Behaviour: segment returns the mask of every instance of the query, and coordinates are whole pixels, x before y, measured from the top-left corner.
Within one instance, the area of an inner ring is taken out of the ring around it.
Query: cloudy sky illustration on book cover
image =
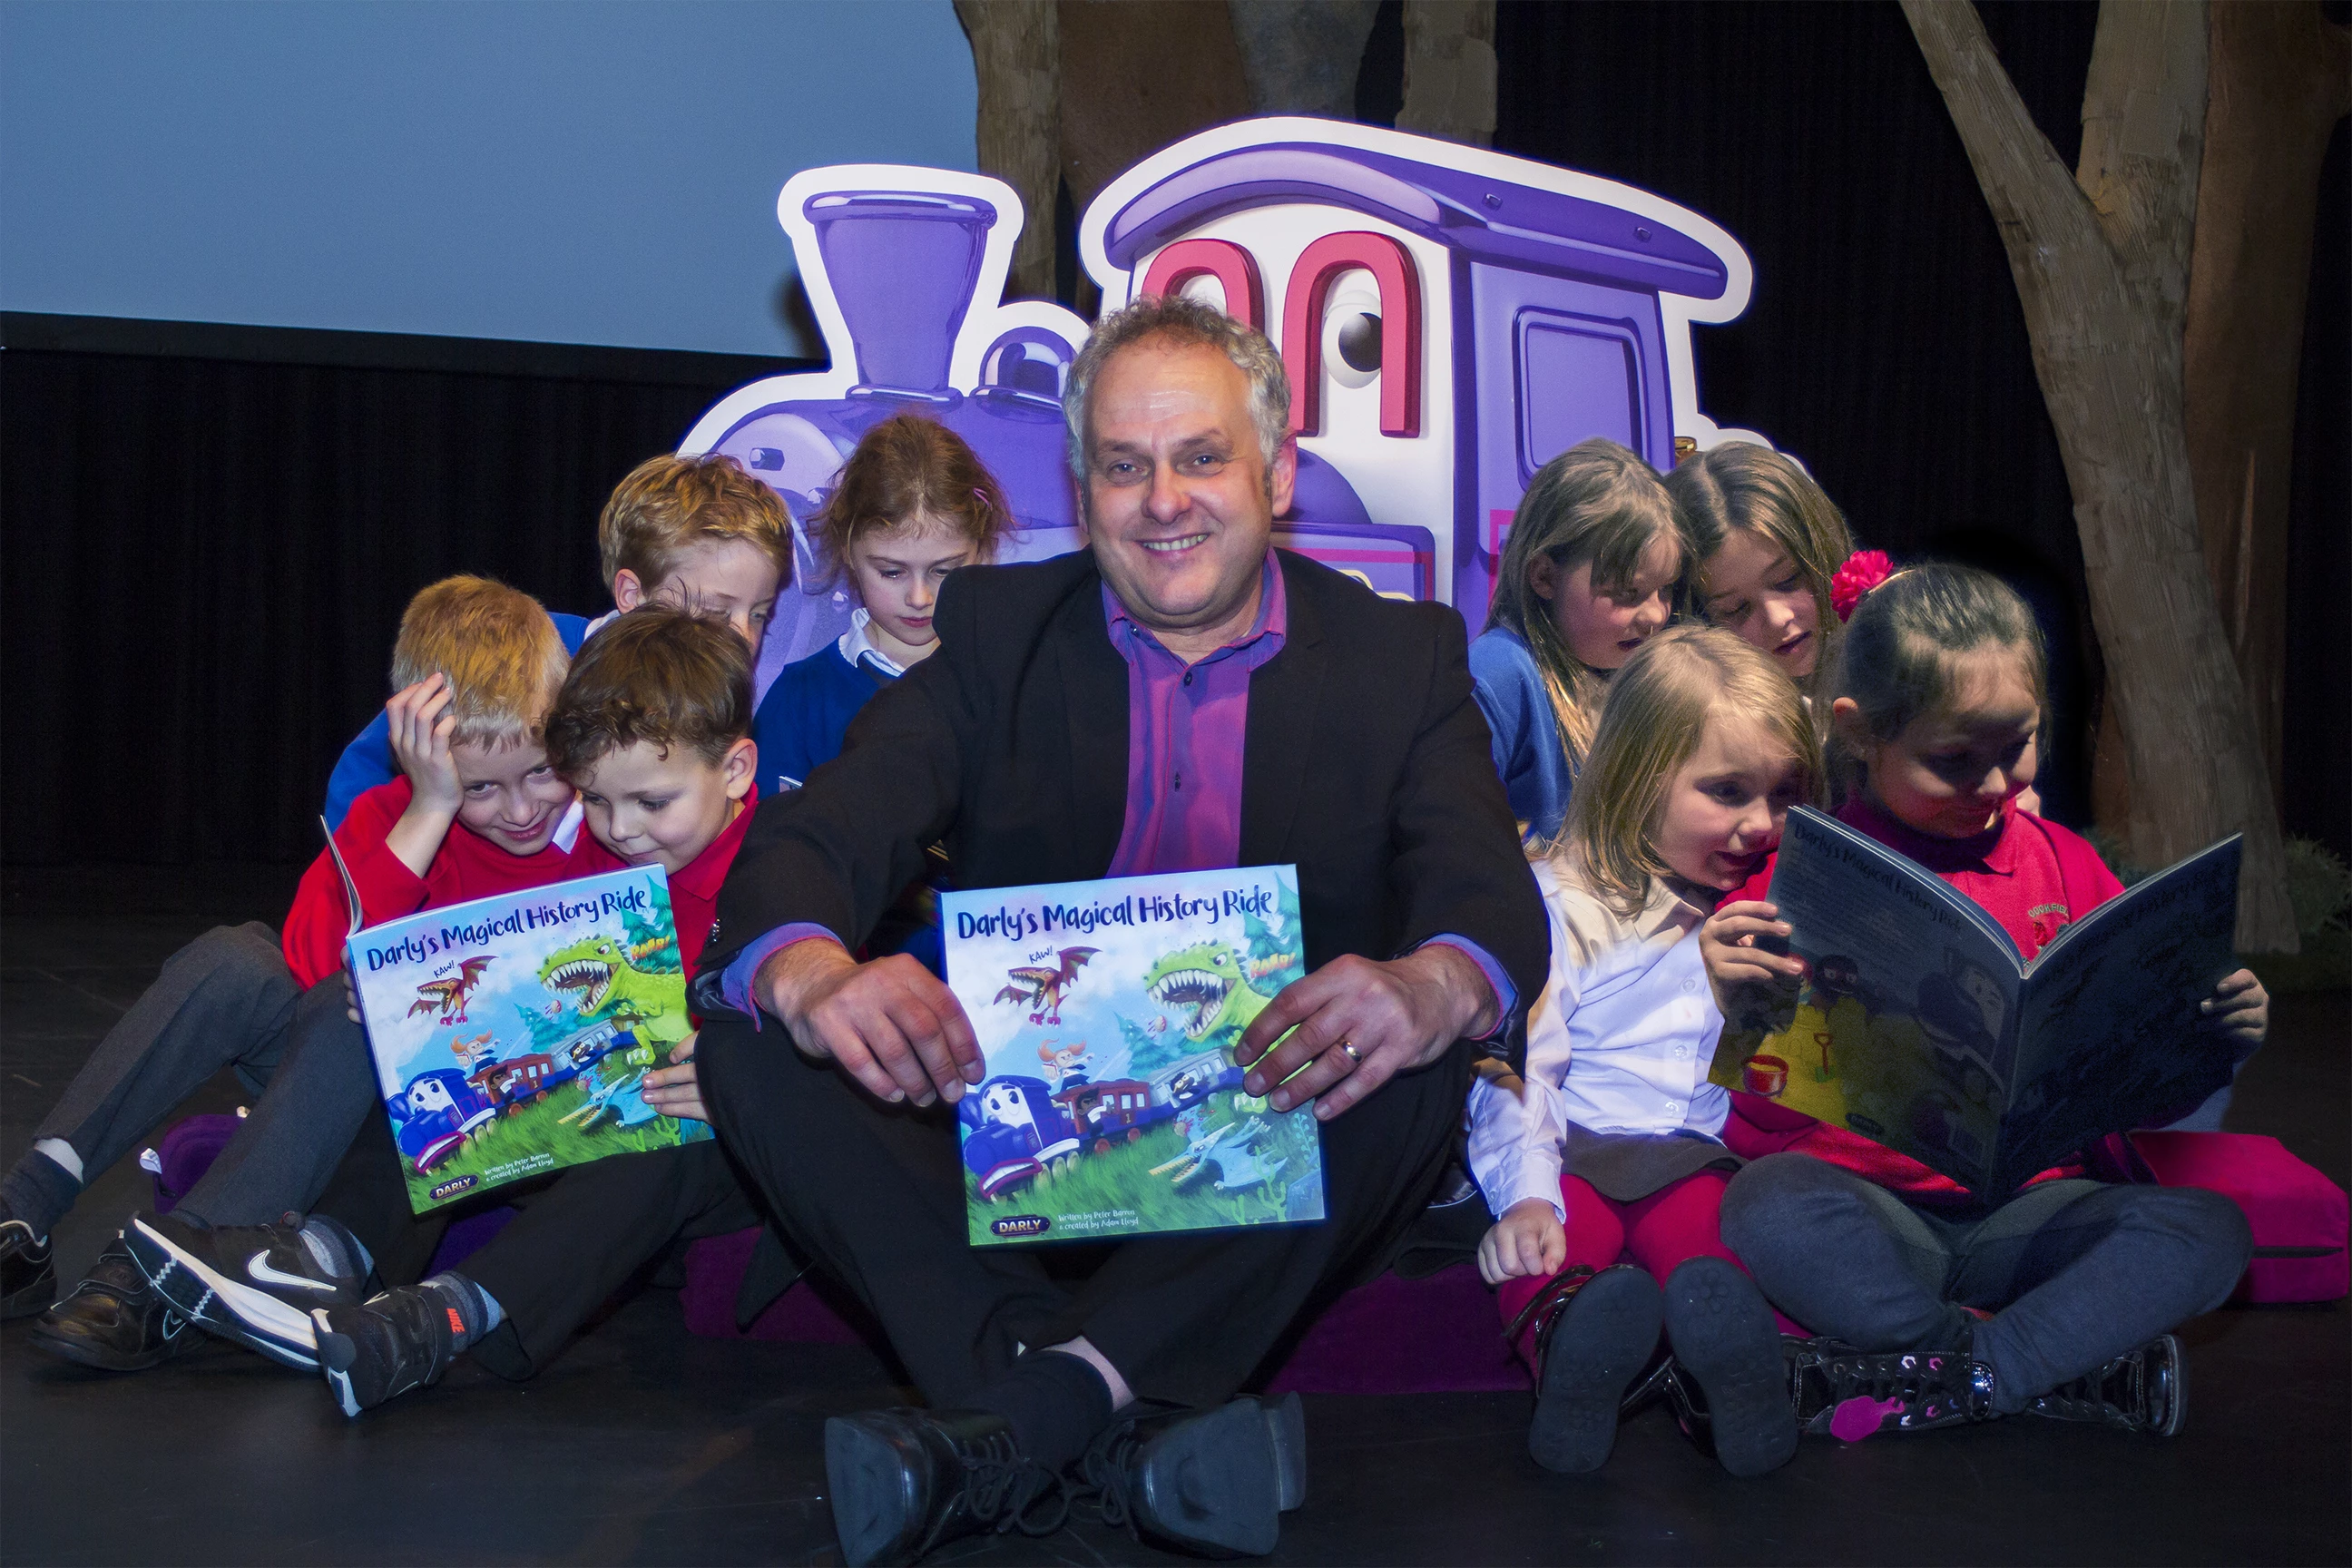
[[[348,943],[382,1095],[390,1113],[414,1211],[421,1214],[489,1188],[613,1154],[664,1147],[710,1136],[707,1124],[658,1115],[641,1097],[642,1079],[691,1028],[665,874],[657,868],[635,868],[436,910],[355,932]]]
[[[1232,1051],[1241,1033],[1283,987],[1305,973],[1295,868],[1285,865],[942,894],[940,903],[949,981],[971,1021],[985,1058],[986,1078],[959,1106],[972,1245],[1081,1239],[1321,1220],[1325,1214],[1318,1125],[1309,1114],[1281,1114],[1245,1091]]]

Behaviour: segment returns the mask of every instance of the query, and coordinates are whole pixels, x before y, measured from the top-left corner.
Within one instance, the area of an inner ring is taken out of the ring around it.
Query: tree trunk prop
[[[1497,64],[1495,49],[1495,0],[1403,0],[1402,23],[1405,58],[1403,101],[1396,121],[1398,129],[1481,146],[1491,145],[1496,120]]]
[[[2277,814],[2252,717],[2203,560],[2183,414],[2182,332],[2207,91],[2207,16],[2203,4],[2103,4],[2084,97],[2081,163],[2072,176],[2031,119],[1968,0],[1904,0],[1904,11],[1960,136],[2005,245],[2073,496],[2090,599],[2133,784],[2136,859],[2166,864],[2233,831],[2245,834],[2237,942],[2242,952],[2296,952]]]
[[[2289,487],[2298,377],[2321,164],[2334,125],[2352,106],[2352,31],[2327,23],[2315,1],[2238,0],[2210,8],[2208,100],[2184,337],[2184,417],[2205,557],[2252,710],[2260,751],[2276,799],[2282,775]]]
[[[1232,25],[1241,55],[1254,114],[1302,114],[1345,120],[1354,119],[1356,83],[1365,47],[1379,11],[1379,0],[1227,0]]]
[[[1009,298],[1056,298],[1056,200],[1061,176],[1061,148],[1058,12],[1055,0],[956,0],[955,7],[972,50],[978,84],[977,160],[980,171],[1012,184],[1026,209],[1024,226],[1016,244],[1005,288]]]

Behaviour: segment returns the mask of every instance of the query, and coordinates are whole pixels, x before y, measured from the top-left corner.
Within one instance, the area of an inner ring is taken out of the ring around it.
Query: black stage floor
[[[22,1322],[0,1333],[0,1559],[11,1563],[835,1562],[818,1438],[827,1415],[904,1398],[876,1359],[854,1348],[714,1342],[684,1334],[675,1296],[650,1289],[625,1304],[535,1382],[515,1387],[463,1366],[441,1387],[347,1422],[318,1384],[220,1344],[134,1378],[83,1373],[27,1349]],[[1525,1457],[1525,1395],[1309,1399],[1310,1498],[1286,1522],[1277,1561],[1302,1563],[2344,1563],[2352,1560],[2352,1314],[2341,1304],[2223,1310],[2189,1325],[2191,1407],[2187,1432],[2170,1444],[2027,1419],[1852,1447],[1810,1440],[1791,1465],[1764,1480],[1735,1481],[1696,1457],[1658,1410],[1630,1422],[1606,1470],[1579,1480],[1546,1475]],[[216,919],[273,919],[291,890],[289,872],[216,868],[184,873],[8,873],[0,955],[0,1157],[14,1157],[91,1044],[177,945]],[[2345,993],[2284,999],[2270,1046],[2246,1073],[2233,1122],[2278,1135],[2339,1182],[2352,1174],[2352,1089]],[[1089,1527],[1040,1541],[996,1538],[950,1547],[939,1561],[1083,1563],[1161,1560],[1123,1537]],[[100,1179],[58,1238],[68,1281],[147,1189],[128,1161]],[[238,1095],[226,1079],[190,1106],[225,1110]]]

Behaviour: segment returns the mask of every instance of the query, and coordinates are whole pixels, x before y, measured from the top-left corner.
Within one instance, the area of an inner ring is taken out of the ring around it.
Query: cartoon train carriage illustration
[[[1377,127],[1286,116],[1244,121],[1195,134],[1144,160],[1104,188],[1079,222],[1079,255],[1111,310],[1147,292],[1195,293],[1268,332],[1289,368],[1299,455],[1296,499],[1275,539],[1394,596],[1450,602],[1480,624],[1515,506],[1541,464],[1590,435],[1610,436],[1665,469],[1679,447],[1762,437],[1718,428],[1697,409],[1690,327],[1734,319],[1747,306],[1753,271],[1742,247],[1711,221],[1652,194],[1584,174]],[[768,378],[731,393],[700,419],[681,449],[733,454],[805,518],[822,501],[860,433],[893,412],[918,408],[963,435],[997,475],[1016,517],[1007,560],[1036,559],[1076,548],[1081,540],[1058,401],[1087,323],[1058,305],[998,302],[1024,214],[1011,187],[985,176],[898,165],[846,165],[804,171],[785,184],[777,205],[832,362],[828,370]],[[803,531],[796,539],[800,570],[762,648],[761,679],[845,630],[852,605],[824,580]]]
[[[410,1078],[399,1094],[387,1098],[386,1108],[394,1124],[396,1145],[416,1173],[425,1174],[457,1152],[469,1137],[496,1121],[499,1104],[455,1068],[434,1068]]]
[[[1146,1130],[1173,1117],[1175,1110],[1164,1092],[1156,1093],[1154,1085],[1143,1079],[1123,1079],[1096,1082],[1080,1080],[1056,1091],[1053,1099],[1061,1105],[1087,1148],[1095,1154],[1108,1153],[1116,1144],[1138,1141]]]
[[[984,1200],[993,1202],[1021,1189],[1077,1154],[1081,1147],[1076,1124],[1042,1079],[1023,1076],[1003,1076],[990,1079],[958,1102],[958,1116],[966,1130],[961,1152]]]

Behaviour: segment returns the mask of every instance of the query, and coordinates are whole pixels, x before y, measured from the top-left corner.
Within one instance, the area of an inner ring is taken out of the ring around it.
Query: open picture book
[[[453,905],[362,928],[355,888],[343,871],[354,923],[345,951],[414,1213],[423,1214],[489,1189],[615,1154],[677,1145],[712,1136],[709,1124],[661,1115],[642,1099],[642,1080],[692,1030],[665,872],[646,866]]]
[[[1802,807],[1790,814],[1769,892],[1810,971],[1790,1020],[1771,1019],[1769,1030],[1727,1021],[1709,1079],[1865,1135],[1995,1200],[2103,1134],[2178,1119],[2231,1080],[2235,1053],[2224,1040],[2198,1031],[2198,1005],[2237,963],[2232,952],[2241,845],[2235,835],[2139,883],[2062,930],[2031,963],[1988,912],[1923,867],[1830,817]]]
[[[941,894],[940,906],[948,981],[971,1022],[985,1058],[986,1078],[958,1106],[971,1244],[984,1246],[1317,1221],[1325,1216],[1318,1124],[1310,1113],[1282,1114],[1245,1091],[1234,1051],[1240,1035],[1283,987],[1305,973],[1296,869],[1286,865]]]

